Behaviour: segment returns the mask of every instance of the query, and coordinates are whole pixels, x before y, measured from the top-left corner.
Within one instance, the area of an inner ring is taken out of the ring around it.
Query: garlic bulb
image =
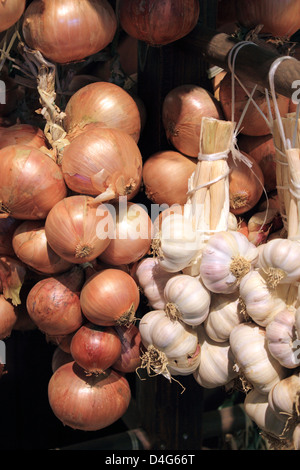
[[[166,301],[165,312],[171,317],[182,320],[186,324],[193,326],[199,325],[204,322],[209,312],[211,296],[210,292],[205,288],[200,278],[184,274],[178,274],[168,280],[165,286],[164,295]]]
[[[163,310],[165,306],[164,290],[166,283],[176,273],[170,273],[165,271],[160,265],[157,259],[153,257],[149,257],[141,260],[138,264],[134,274],[137,280],[138,285],[142,289],[143,293],[147,299],[150,307],[156,310]]]
[[[157,256],[159,262],[163,269],[170,272],[177,272],[189,266],[189,265],[197,255],[201,247],[200,235],[194,228],[191,219],[185,214],[183,215],[179,213],[171,213],[162,219],[160,236],[154,239],[152,243],[152,249]]]
[[[298,307],[295,312],[295,326],[298,338],[299,340],[300,338],[300,307]]]
[[[202,387],[210,389],[213,388],[226,385],[237,377],[237,373],[234,369],[234,358],[228,341],[220,343],[215,342],[207,336],[202,325],[198,329],[198,335],[201,348],[201,358],[200,363],[193,375],[195,379]]]
[[[213,340],[217,342],[221,342],[228,341],[232,329],[239,324],[245,321],[246,317],[240,307],[240,301],[238,293],[228,294],[229,295],[221,294],[211,294],[211,301],[209,313],[204,323],[204,328],[208,336]]]
[[[299,422],[300,418],[300,376],[298,372],[282,380],[274,386],[271,390],[268,395],[268,402],[273,411],[278,415],[281,420],[285,422],[289,420],[288,424],[291,429]]]
[[[257,389],[252,389],[246,396],[244,402],[244,410],[251,420],[262,430],[264,434],[275,449],[282,449],[290,445],[291,433],[286,429],[285,422],[279,418],[278,414],[275,413],[269,405],[268,400],[268,395],[260,393]]]
[[[200,267],[200,273],[203,283],[211,292],[227,294],[237,291],[241,280],[254,266],[258,257],[258,250],[253,244],[249,242],[246,236],[239,232],[223,232],[214,233],[207,242],[205,248],[203,249]]]
[[[275,315],[286,307],[285,301],[276,295],[276,290],[270,288],[264,278],[258,271],[252,270],[241,279],[239,291],[240,292],[240,296],[244,303],[246,311],[250,318],[256,323],[261,326],[266,327]]]
[[[272,387],[287,375],[287,370],[280,365],[276,359],[271,356],[266,343],[266,333],[264,328],[259,326],[252,322],[247,323],[242,323],[234,328],[230,334],[229,342],[236,361],[236,367],[242,379],[246,379],[250,388],[255,388],[261,393],[268,394]]]
[[[263,245],[259,255],[258,266],[263,272],[266,277],[268,284],[273,287],[280,283],[289,284],[300,280],[300,265],[299,261],[300,257],[300,244],[297,242],[290,239],[272,239]]]
[[[144,315],[140,321],[139,330],[142,342],[146,350],[141,360],[142,362],[141,367],[147,369],[149,376],[152,372],[155,374],[161,374],[171,381],[172,375],[189,375],[199,366],[201,352],[197,334],[191,327],[177,320],[171,320],[162,309],[161,310],[151,311]]]
[[[291,308],[286,308],[276,314],[276,315],[266,328],[266,336],[268,348],[272,356],[283,366],[289,369],[292,369],[300,366],[300,352],[299,348],[300,344],[300,338],[298,338],[295,326],[295,309]]]

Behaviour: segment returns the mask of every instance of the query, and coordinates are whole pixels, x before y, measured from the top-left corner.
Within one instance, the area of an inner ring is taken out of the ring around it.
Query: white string
[[[229,150],[226,150],[228,151],[209,154],[204,154],[200,152],[199,152],[198,156],[198,160],[205,161],[217,161],[222,159],[226,159],[228,158]]]
[[[199,190],[205,187],[208,187],[213,184],[225,178],[229,175],[230,171],[230,169],[228,169],[228,171],[212,180],[210,180],[210,181],[197,186],[198,187],[193,188],[187,192],[187,194],[188,196],[193,194]]]

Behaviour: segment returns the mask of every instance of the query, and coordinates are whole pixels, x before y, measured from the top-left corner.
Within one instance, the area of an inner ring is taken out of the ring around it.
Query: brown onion
[[[132,137],[125,132],[119,129],[105,128],[100,124],[90,124],[85,127],[82,133],[75,137],[65,149],[63,154],[62,165],[62,170],[67,186],[76,193],[87,194],[94,196],[99,196],[102,201],[115,200],[120,196],[125,196],[129,199],[133,198],[137,193],[141,185],[142,173],[142,157],[138,146]]]
[[[70,346],[73,336],[77,330],[69,334],[61,335],[50,335],[46,333],[45,335],[47,342],[51,343],[55,345],[61,350],[66,353],[70,354]]]
[[[0,216],[11,216],[17,219],[30,220],[44,219],[52,207],[66,196],[67,192],[65,183],[60,169],[54,161],[40,150],[31,146],[21,145],[11,145],[0,150]]]
[[[119,357],[121,353],[121,341],[117,333],[113,327],[102,327],[89,322],[81,326],[74,335],[71,342],[70,349],[71,354],[76,363],[87,372],[95,374],[100,374],[112,366],[112,365]]]
[[[223,115],[219,103],[209,91],[199,86],[192,84],[185,84],[174,88],[167,94],[163,102],[162,115],[163,125],[168,139],[179,152],[191,157],[197,157],[199,152],[199,147],[201,124],[202,116],[209,117],[218,119],[222,119]]]
[[[15,124],[8,127],[0,127],[0,148],[2,148],[11,145],[19,144],[28,145],[38,148],[47,147],[47,142],[46,137],[43,131],[39,128],[35,126],[28,124]]]
[[[81,291],[80,298],[81,307],[84,315],[92,323],[103,326],[113,326],[117,324],[129,325],[133,322],[136,311],[139,305],[140,297],[139,290],[133,278],[128,274],[121,270],[108,268],[90,277],[85,283]]]
[[[6,0],[0,2],[0,32],[4,31],[8,29],[16,23],[21,17],[25,9],[26,0]]]
[[[71,263],[63,259],[52,250],[47,241],[44,224],[46,222],[38,220],[39,221],[25,221],[21,223],[15,231],[12,238],[12,244],[15,254],[22,262],[41,273],[48,274],[56,274],[61,273],[70,269],[72,265]]]
[[[81,264],[96,259],[104,250],[109,245],[113,232],[113,219],[108,209],[102,204],[96,205],[92,197],[81,195],[76,196],[69,196],[58,203],[52,208],[47,217],[45,223],[45,231],[47,240],[52,249],[62,258],[72,263]]]
[[[238,139],[238,145],[239,149],[252,157],[259,165],[261,169],[264,176],[265,189],[268,192],[276,190],[277,183],[276,180],[276,153],[273,138],[271,134],[264,136],[247,136],[241,134]]]
[[[12,245],[12,238],[14,233],[16,229],[22,222],[11,217],[0,219],[0,255],[11,256],[16,256]]]
[[[49,335],[66,335],[71,333],[78,329],[83,323],[83,318],[80,304],[79,293],[84,280],[84,275],[83,271],[80,267],[76,267],[71,270],[58,276],[45,278],[35,284],[31,289],[27,297],[26,305],[29,316],[41,331]]]
[[[242,26],[249,28],[253,28],[259,25],[263,25],[261,32],[268,33],[276,37],[286,37],[288,38],[298,31],[300,23],[300,6],[298,0],[235,0],[236,15],[237,19]]]
[[[120,339],[122,345],[121,350],[121,355],[117,360],[112,366],[112,368],[126,374],[133,372],[140,366],[141,362],[141,350],[142,346],[141,337],[139,330],[135,325],[130,325],[129,327],[123,326],[115,326],[115,329]]]
[[[116,421],[123,416],[129,405],[131,397],[131,391],[127,380],[122,375],[115,371],[110,369],[99,375],[92,374],[88,375],[74,362],[68,362],[57,369],[52,376],[49,382],[48,389],[48,395],[50,407],[55,415],[63,424],[75,429],[87,431],[93,431],[103,429]]]
[[[231,212],[236,215],[243,214],[253,208],[257,204],[263,193],[264,189],[264,179],[262,171],[257,162],[249,155],[242,152],[245,157],[251,162],[252,166],[251,169],[244,161],[236,159],[234,162],[230,154],[228,162],[231,171],[229,177],[229,187],[230,209]]]
[[[150,155],[143,165],[143,181],[146,195],[150,200],[156,204],[166,204],[170,206],[174,204],[185,204],[187,200],[188,180],[196,168],[196,161],[176,151],[170,150],[160,151]]]
[[[25,41],[30,48],[38,50],[47,58],[52,61],[64,64],[70,62],[79,61],[102,50],[113,40],[117,26],[117,21],[115,13],[110,3],[106,0],[33,0],[26,10],[24,16],[22,29]]]
[[[113,83],[105,82],[95,82],[83,87],[73,94],[67,104],[65,111],[66,116],[64,120],[64,125],[69,138],[78,134],[88,124],[97,122],[101,123],[103,127],[120,129],[128,133],[137,143],[139,139],[141,128],[141,119],[139,110],[135,101],[128,92],[121,87]]]
[[[270,128],[265,120],[254,104],[250,102],[240,127],[241,134],[253,136],[261,136],[270,134]],[[227,120],[232,120],[232,94],[231,73],[227,73],[221,81],[219,91],[220,102],[225,116]],[[234,115],[234,121],[238,123],[240,118],[249,99],[247,94],[235,78]],[[253,99],[264,115],[269,122],[269,113],[268,102],[266,98],[265,92],[257,88],[253,95]],[[289,98],[278,94],[277,99],[278,108],[281,116],[285,116],[289,108]],[[249,81],[240,81],[250,94],[253,90],[254,84]],[[272,97],[269,98],[272,117],[275,119],[275,111]]]
[[[159,46],[168,44],[185,36],[193,30],[197,23],[200,11],[199,0],[148,0],[146,3],[139,0],[121,0],[119,3],[119,15],[121,27],[131,36],[152,46]]]
[[[0,295],[0,340],[4,339],[11,335],[11,333],[17,320],[17,311],[16,307],[2,295]]]
[[[127,265],[136,262],[148,253],[151,245],[153,232],[152,221],[143,205],[131,202],[123,204],[121,202],[115,207],[116,211],[115,216],[115,231],[110,243],[106,249],[100,254],[99,259],[101,262],[115,266]]]

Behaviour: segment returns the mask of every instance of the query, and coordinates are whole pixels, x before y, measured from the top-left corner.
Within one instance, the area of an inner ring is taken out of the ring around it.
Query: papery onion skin
[[[116,362],[112,366],[112,368],[118,371],[125,373],[132,373],[140,366],[141,362],[141,350],[142,346],[141,337],[138,327],[132,324],[128,327],[124,326],[116,326],[114,327],[121,341],[121,352],[120,356]]]
[[[38,148],[47,147],[47,142],[46,137],[43,131],[39,128],[35,126],[28,124],[15,124],[8,127],[0,127],[0,148],[7,147],[5,146],[20,144],[25,145],[29,145]]]
[[[11,216],[17,219],[30,220],[44,219],[52,207],[66,196],[67,192],[66,186],[60,169],[54,161],[40,150],[30,146],[17,144],[8,146],[0,150],[0,215]]]
[[[137,104],[127,91],[121,87],[113,83],[105,82],[96,82],[85,86],[72,95],[65,109],[65,113],[64,126],[69,138],[73,137],[83,130],[84,126],[88,124],[99,122],[105,127],[110,128],[117,128],[127,132],[137,143],[139,139],[141,130],[141,119],[139,110]]]
[[[136,262],[145,256],[150,250],[153,232],[153,228],[151,219],[146,209],[141,205],[129,202],[124,208],[120,203],[116,210],[116,215],[115,232],[108,247],[99,255],[99,260],[106,264],[110,264],[114,266],[127,265]]]
[[[152,46],[159,46],[168,44],[185,36],[193,30],[197,23],[200,11],[199,1],[195,0],[166,0],[162,2],[161,0],[149,0],[145,3],[138,0],[121,0],[119,4],[119,13],[120,23],[123,29],[131,36]]]
[[[108,209],[102,204],[95,205],[93,197],[81,195],[76,196],[70,196],[64,199],[54,206],[47,216],[45,223],[45,231],[48,243],[55,252],[64,259],[75,264],[80,264],[94,260],[100,255],[109,244],[113,233],[113,222],[112,217]]]
[[[126,196],[130,200],[136,195],[140,188],[142,177],[142,157],[139,149],[133,138],[126,132],[116,128],[104,128],[101,123],[88,124],[81,133],[75,137],[65,149],[63,153],[62,164],[62,170],[65,181],[68,187],[76,193],[87,194],[93,196],[103,195],[108,188],[114,193],[103,200],[116,200],[120,196]]]
[[[117,21],[115,13],[110,3],[106,0],[34,0],[27,8],[24,15],[22,30],[26,44],[33,49],[38,50],[47,58],[51,61],[64,64],[81,60],[104,49],[113,39],[117,28]]]
[[[167,138],[180,153],[192,157],[198,157],[201,125],[202,117],[209,117],[217,119],[223,119],[223,114],[219,103],[210,92],[203,88],[193,84],[185,84],[174,88],[167,94],[164,100],[162,110],[162,119]]]
[[[240,24],[248,28],[253,28],[259,25],[263,25],[261,32],[272,34],[275,37],[283,37],[290,38],[299,29],[300,19],[300,6],[298,0],[235,0],[236,17]]]
[[[80,298],[82,311],[85,317],[91,322],[97,325],[104,326],[112,326],[123,323],[128,325],[133,323],[135,313],[139,305],[140,299],[139,290],[133,278],[128,274],[121,270],[108,268],[90,277],[85,283],[81,291]]]
[[[23,262],[40,273],[49,274],[58,274],[67,271],[72,267],[72,263],[63,259],[52,250],[47,241],[44,226],[44,220],[32,221],[25,221],[20,224],[14,232],[12,239],[12,245],[16,256]]]
[[[131,397],[131,392],[127,379],[115,371],[109,368],[105,373],[98,375],[92,374],[88,375],[74,362],[68,362],[57,369],[50,379],[48,386],[48,396],[50,407],[57,418],[65,425],[75,429],[87,431],[94,431],[102,429],[113,423],[123,416],[129,405]]]
[[[6,0],[0,2],[0,32],[5,31],[16,23],[21,17],[24,12],[26,4],[26,0]]]
[[[83,324],[83,317],[80,304],[79,294],[84,278],[84,274],[80,267],[76,268],[68,272],[55,277],[48,277],[40,281],[34,285],[27,296],[26,305],[29,316],[41,331],[49,335],[67,335],[77,330]]]
[[[116,331],[111,327],[102,327],[88,322],[81,326],[73,336],[70,347],[70,351],[73,358],[79,366],[89,373],[98,374],[103,373],[106,369],[110,368],[119,357],[121,353],[121,341]]]
[[[185,204],[187,200],[188,184],[188,180],[196,168],[196,161],[176,151],[170,150],[159,151],[149,156],[143,166],[143,181],[147,198],[156,204],[166,204],[170,206],[174,204]]]

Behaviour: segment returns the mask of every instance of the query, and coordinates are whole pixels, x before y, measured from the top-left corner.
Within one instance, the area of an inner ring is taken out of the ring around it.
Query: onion
[[[142,348],[141,336],[138,328],[134,325],[130,325],[129,327],[123,326],[115,326],[115,329],[120,339],[121,343],[121,355],[117,360],[112,366],[112,368],[126,374],[133,372],[140,366],[141,362],[141,346]]]
[[[46,138],[44,132],[39,128],[33,125],[27,124],[15,124],[8,127],[0,127],[0,148],[6,147],[6,146],[18,144],[29,145],[38,148],[47,147]]]
[[[253,208],[258,202],[263,193],[264,187],[264,177],[261,168],[255,160],[247,154],[243,153],[248,159],[252,163],[252,167],[250,168],[241,160],[237,160],[234,162],[231,155],[229,156],[228,163],[231,171],[229,177],[229,187],[230,209],[231,212],[236,215],[243,214]]]
[[[54,352],[52,357],[51,366],[53,374],[59,367],[69,362],[73,362],[73,359],[71,354],[67,352],[66,352],[59,347],[57,347]]]
[[[0,32],[5,31],[16,23],[21,17],[25,9],[26,0],[6,0],[0,2]]]
[[[139,260],[149,252],[151,244],[153,231],[152,228],[152,222],[146,209],[142,205],[134,203],[129,203],[124,205],[121,203],[116,207],[115,226],[115,231],[110,243],[106,249],[100,254],[99,259],[101,262],[114,266],[127,265],[135,262]]]
[[[82,311],[86,318],[93,323],[101,326],[130,325],[134,320],[134,316],[139,305],[140,297],[139,290],[135,282],[131,276],[123,271],[118,269],[109,268],[93,275],[86,281],[81,291],[80,300]]]
[[[238,145],[239,149],[252,157],[259,165],[262,171],[264,178],[265,188],[267,192],[276,191],[276,153],[273,138],[271,134],[264,136],[247,136],[241,134],[238,139]]]
[[[78,1],[70,0],[33,0],[26,10],[24,16],[22,29],[24,38],[27,45],[33,49],[38,50],[47,58],[51,61],[65,64],[70,62],[79,61],[102,50],[113,40],[117,27],[117,21],[115,13],[110,3],[106,0],[82,0]]]
[[[49,335],[66,335],[71,333],[78,329],[83,323],[83,318],[80,304],[79,293],[84,280],[84,274],[82,269],[76,266],[72,270],[54,277],[49,277],[41,280],[32,287],[27,297],[26,305],[29,316],[41,331]]]
[[[270,129],[265,120],[252,102],[250,102],[240,127],[241,134],[253,136],[261,136],[270,134]],[[231,120],[232,106],[232,83],[231,74],[228,72],[220,82],[219,95],[220,101],[224,114],[227,120]],[[235,78],[234,115],[235,122],[239,122],[239,120],[249,99],[248,95]],[[253,95],[253,99],[269,122],[269,113],[268,102],[266,98],[265,91],[257,88]],[[281,95],[277,95],[278,108],[281,116],[285,116],[289,108],[289,98]],[[243,85],[251,94],[254,85],[250,80],[248,81],[242,81]],[[274,120],[276,117],[272,97],[270,96],[269,100],[270,104],[271,112]]]
[[[269,33],[275,37],[286,37],[288,38],[298,31],[300,23],[300,6],[298,0],[238,0],[236,3],[236,13],[237,19],[244,27],[253,28],[259,25],[263,25],[264,26],[261,32]]]
[[[192,159],[176,151],[167,150],[165,151],[159,151],[151,155],[146,161],[143,166],[143,180],[146,196],[153,202],[157,204],[166,204],[170,206],[174,204],[185,204],[187,200],[188,180],[196,168],[196,162]]]
[[[202,116],[209,117],[218,119],[222,119],[223,115],[220,106],[218,102],[211,93],[203,88],[193,84],[185,84],[174,88],[167,94],[163,102],[162,113],[162,119],[164,128],[168,139],[178,151],[188,156],[197,157],[199,152],[199,145]]]
[[[103,82],[95,82],[83,87],[73,94],[67,104],[65,111],[64,125],[69,138],[73,137],[84,128],[87,124],[98,122],[104,127],[121,129],[126,132],[138,143],[141,129],[141,119],[139,110],[135,101],[128,92],[121,87],[113,83]]]
[[[54,161],[40,150],[30,146],[22,145],[10,145],[0,150],[0,216],[4,217],[11,216],[17,219],[30,220],[44,219],[52,207],[59,201],[65,197],[67,192],[65,183],[60,169]]]
[[[96,374],[101,374],[107,369],[111,367],[114,362],[118,359],[121,353],[121,341],[117,333],[113,327],[103,327],[89,323],[82,325],[74,335],[72,339],[70,348],[71,354],[76,363],[85,370],[85,372]]]
[[[16,256],[12,245],[12,238],[16,229],[20,224],[22,222],[11,217],[6,218],[0,219],[0,255],[11,256]]]
[[[109,245],[113,232],[113,223],[112,216],[104,204],[95,205],[93,197],[79,195],[77,196],[69,196],[58,203],[52,208],[47,217],[45,223],[45,231],[47,240],[51,248],[62,258],[72,263],[81,264],[96,259],[104,250]]]
[[[111,200],[115,200],[120,196],[125,196],[129,199],[133,198],[137,193],[140,187],[142,176],[142,157],[138,146],[132,137],[125,132],[119,129],[102,128],[102,124],[90,124],[85,127],[83,132],[73,139],[69,145],[64,150],[62,162],[62,170],[67,186],[76,193],[87,194],[94,196],[102,195],[100,199],[104,201]]]
[[[8,337],[11,333],[17,320],[17,310],[15,306],[13,306],[11,302],[5,299],[4,295],[0,295],[0,340],[2,340]]]
[[[139,0],[121,0],[119,3],[119,15],[121,27],[131,36],[152,46],[159,46],[168,44],[185,36],[193,30],[197,23],[200,11],[199,0],[166,0],[162,2],[161,0],[150,0],[146,2],[142,2]]]
[[[48,389],[48,397],[50,406],[54,414],[63,424],[75,429],[86,431],[93,431],[103,429],[116,421],[123,416],[129,405],[131,397],[131,391],[127,380],[117,372],[110,369],[99,375],[92,374],[88,375],[74,362],[68,362],[57,369],[52,376],[49,382]]]
[[[63,335],[50,335],[46,333],[45,335],[47,342],[51,343],[55,345],[61,350],[66,353],[70,354],[70,347],[73,336],[77,330],[69,334]]]
[[[47,241],[44,225],[44,221],[39,220],[37,221],[25,221],[21,223],[15,231],[12,238],[12,244],[15,254],[23,263],[41,273],[50,274],[56,274],[61,273],[70,269],[72,265],[71,263],[63,259],[52,250]]]

